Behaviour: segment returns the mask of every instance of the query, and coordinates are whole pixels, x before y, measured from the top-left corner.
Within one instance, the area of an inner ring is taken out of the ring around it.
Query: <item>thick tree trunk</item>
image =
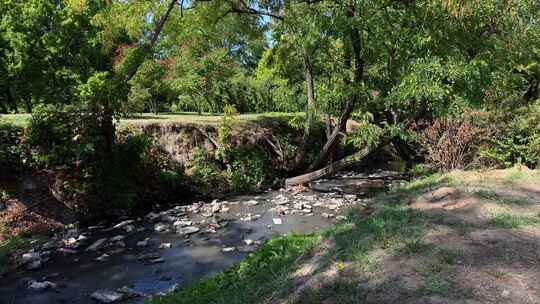
[[[331,135],[324,146],[317,158],[310,166],[308,170],[314,170],[319,167],[321,163],[327,159],[329,152],[333,150],[333,147],[337,144],[341,134],[346,128],[346,124],[355,106],[360,98],[359,94],[355,91],[352,97],[346,104]],[[362,51],[360,35],[357,29],[350,28],[348,32],[353,54],[353,58],[351,58],[350,52],[346,52],[345,61],[346,66],[354,70],[354,76],[352,81],[352,85],[355,86],[359,85],[363,81],[364,69],[364,61],[362,57]],[[347,15],[350,18],[354,18],[355,14],[355,9],[352,0],[349,0]],[[349,79],[345,77],[345,84],[350,83]],[[354,68],[352,63],[354,57]]]
[[[304,75],[306,81],[307,97],[306,120],[304,132],[301,144],[298,153],[295,158],[295,167],[300,166],[303,161],[311,134],[311,131],[313,127],[313,119],[315,104],[315,91],[313,69],[312,62],[307,50],[303,49],[303,55]]]

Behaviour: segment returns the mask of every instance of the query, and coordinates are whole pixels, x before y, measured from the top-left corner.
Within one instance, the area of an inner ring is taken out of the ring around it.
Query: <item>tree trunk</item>
[[[300,166],[304,159],[308,143],[311,135],[311,131],[313,127],[313,114],[315,106],[315,91],[314,82],[313,67],[308,52],[304,47],[303,54],[304,76],[305,76],[307,92],[306,122],[301,144],[298,153],[295,158],[295,167]]]
[[[2,100],[1,102],[0,100],[0,113],[4,114],[8,114],[8,109]]]
[[[102,149],[100,152],[105,154],[101,157],[106,157],[111,155],[112,150],[115,140],[114,109],[111,103],[107,101],[103,105],[103,110],[100,125],[100,131],[103,138]],[[162,29],[172,10],[179,0],[171,0],[165,13],[157,19],[156,25],[150,35],[149,42],[138,47],[142,48],[147,48],[147,50],[152,50]],[[144,58],[134,66],[126,73],[125,78],[126,83],[133,77],[144,60]]]
[[[3,96],[2,94],[2,99],[0,99],[0,113],[4,114],[8,114],[9,110],[8,108],[9,106],[9,91],[8,93],[6,89],[4,92],[6,92]]]
[[[327,158],[329,153],[337,142],[340,137],[341,132],[345,131],[347,122],[355,106],[360,98],[359,94],[355,91],[351,99],[346,104],[331,135],[324,146],[317,158],[310,166],[308,170],[314,170],[319,167],[322,162]],[[359,85],[363,81],[364,67],[364,61],[362,57],[362,51],[360,35],[357,29],[350,28],[348,31],[348,35],[350,40],[354,58],[354,76],[352,81],[352,85],[355,86]],[[354,18],[355,14],[354,5],[352,0],[349,0],[347,15],[350,18]],[[353,69],[352,60],[350,52],[346,52],[345,61],[346,66]],[[345,83],[349,84],[350,80],[345,77]]]
[[[150,35],[148,42],[139,46],[139,48],[146,48],[148,51],[153,49],[162,30],[165,23],[174,7],[178,2],[178,0],[171,0],[168,5],[167,9],[164,14],[159,17],[158,18],[154,27]],[[146,57],[145,55],[141,62],[140,62],[126,73],[126,82],[130,80],[134,76],[138,69]]]
[[[24,102],[26,108],[26,112],[28,113],[32,113],[32,105],[31,100],[30,98],[26,98],[25,97]]]
[[[523,97],[524,101],[528,103],[537,99],[538,99],[539,95],[539,89],[540,81],[533,77],[529,80],[529,85],[527,90]]]
[[[368,146],[357,152],[338,161],[334,162],[323,168],[313,172],[291,178],[285,179],[285,186],[291,186],[308,183],[330,175],[351,165],[355,164],[359,162],[371,153],[376,148],[374,147]]]

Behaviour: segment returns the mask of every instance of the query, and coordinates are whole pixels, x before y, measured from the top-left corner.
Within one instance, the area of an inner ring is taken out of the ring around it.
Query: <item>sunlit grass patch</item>
[[[429,254],[430,258],[429,262],[426,265],[422,266],[417,269],[418,273],[421,277],[421,282],[418,291],[420,294],[429,295],[435,294],[442,295],[448,294],[452,288],[452,278],[451,274],[452,270],[452,266],[456,263],[460,255],[460,253],[448,249],[440,248],[433,248]]]
[[[499,228],[510,229],[515,229],[523,227],[540,223],[540,218],[536,217],[524,216],[516,215],[508,213],[499,213],[492,217],[489,221],[490,224],[495,226]]]
[[[254,253],[250,255],[243,261],[230,268],[212,277],[201,280],[186,288],[166,296],[152,299],[148,302],[153,304],[162,303],[186,304],[221,303],[225,304],[260,303],[261,299],[277,290],[289,290],[289,278],[299,265],[303,257],[318,245],[321,240],[320,235],[289,235],[270,240]]]
[[[490,200],[500,204],[507,205],[512,205],[523,206],[530,205],[536,203],[524,197],[520,197],[505,195],[501,194],[493,190],[483,189],[473,192],[473,195],[483,199]]]

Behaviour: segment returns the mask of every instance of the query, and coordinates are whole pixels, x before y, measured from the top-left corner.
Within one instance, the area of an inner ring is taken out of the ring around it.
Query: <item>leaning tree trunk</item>
[[[141,48],[146,48],[145,52],[146,51],[151,51],[154,47],[161,32],[170,14],[173,9],[178,2],[178,0],[171,0],[168,5],[167,9],[164,14],[159,17],[158,18],[154,27],[147,42],[138,46]],[[126,76],[126,82],[130,80],[135,74],[140,66],[143,62],[146,57],[144,55],[143,59],[138,62],[134,67],[127,71]]]
[[[313,68],[310,57],[307,50],[304,47],[303,54],[304,74],[306,82],[307,92],[307,100],[306,119],[305,128],[301,143],[297,154],[295,158],[295,167],[300,166],[303,161],[311,134],[311,131],[313,127],[313,114],[315,106],[315,90],[314,81]]]
[[[360,162],[373,151],[376,147],[368,146],[357,152],[351,155],[332,163],[321,169],[302,175],[291,178],[285,179],[285,186],[291,186],[308,183],[333,174],[336,172],[354,164],[356,164]]]
[[[310,165],[309,170],[315,170],[326,160],[330,152],[338,142],[342,132],[346,131],[346,124],[360,97],[355,90],[352,97],[346,104],[331,135],[328,139],[320,153],[314,162]],[[350,52],[346,52],[345,61],[346,66],[354,70],[354,76],[352,81],[352,85],[358,85],[363,81],[364,71],[364,61],[362,55],[362,49],[359,31],[357,29],[349,28],[348,33],[353,53],[353,58],[352,59]],[[350,0],[348,5],[347,16],[352,19],[355,16],[354,3]],[[345,77],[345,83],[350,85],[351,80]],[[354,69],[352,62],[354,57]]]
[[[113,145],[115,141],[115,127],[113,118],[115,113],[113,106],[109,100],[103,104],[103,109],[100,124],[100,131],[104,141],[103,143],[102,152],[105,157],[111,153]],[[145,48],[145,51],[151,51],[154,47],[166,21],[175,5],[178,3],[178,0],[171,0],[168,5],[167,9],[163,15],[158,18],[147,42],[138,46],[141,48]],[[135,74],[147,56],[145,56],[140,60],[123,75],[116,75],[116,77],[122,77],[125,83],[129,82]]]

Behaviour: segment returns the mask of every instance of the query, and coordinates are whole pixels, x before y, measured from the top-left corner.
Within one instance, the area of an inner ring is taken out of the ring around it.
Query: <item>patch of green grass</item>
[[[229,304],[260,303],[263,298],[278,290],[286,290],[290,287],[288,278],[295,271],[303,257],[319,244],[321,237],[317,235],[302,236],[298,235],[289,235],[271,240],[264,244],[261,248],[241,262],[231,268],[212,277],[204,279],[184,289],[166,296],[151,299],[147,303],[156,304],[177,304],[218,303]]]
[[[452,282],[450,279],[450,274],[452,266],[456,263],[460,254],[451,250],[440,248],[434,248],[430,254],[430,261],[423,267],[418,270],[418,272],[421,277],[421,283],[418,289],[418,293],[425,295],[434,295],[432,294],[444,295],[449,293],[452,286]]]
[[[534,202],[526,198],[511,196],[501,194],[496,192],[497,191],[484,189],[480,190],[474,192],[473,195],[483,199],[490,200],[500,204],[507,205],[511,205],[524,206],[534,204]]]
[[[365,217],[353,211],[350,215],[351,223],[338,224],[328,231],[327,235],[331,237],[335,240],[338,253],[338,258],[345,260],[354,260],[361,256],[361,260],[365,260],[365,255],[376,249],[382,249],[388,252],[403,251],[406,243],[410,243],[423,237],[428,227],[427,218],[420,212],[400,206],[382,206],[381,209],[368,217]]]
[[[510,184],[514,184],[525,180],[531,177],[527,174],[525,172],[520,165],[516,165],[510,169],[508,174],[504,177],[504,182]]]
[[[182,123],[207,124],[218,125],[221,121],[223,115],[212,113],[203,113],[201,114],[189,112],[179,112],[177,113],[146,113],[138,114],[120,119],[120,127],[124,127],[137,124],[164,123]],[[270,113],[254,114],[242,114],[238,116],[241,121],[254,121],[262,117],[277,118],[290,119],[296,114],[294,113],[268,112]],[[26,126],[29,122],[32,114],[4,114],[0,116],[0,122],[10,123],[19,126]]]
[[[404,251],[406,254],[411,255],[424,252],[430,249],[430,245],[425,243],[422,236],[418,238],[414,239],[407,239],[405,240]]]
[[[29,123],[31,116],[30,114],[1,114],[0,117],[0,124],[2,123],[6,123],[11,124],[17,126],[25,126]]]
[[[317,289],[311,288],[308,289],[303,292],[300,299],[294,303],[309,304],[319,304],[330,298],[332,303],[347,304],[359,304],[361,300],[363,291],[361,287],[355,280],[348,280],[345,278],[339,277],[338,279],[327,283]]]
[[[398,199],[393,202],[400,204],[404,202],[403,199],[405,195],[407,199],[408,198],[430,191],[439,187],[448,186],[454,186],[460,183],[451,176],[447,174],[435,173],[399,186],[392,189],[388,195],[393,195],[398,197]],[[399,199],[400,195],[402,199]]]
[[[425,295],[432,295],[434,294],[443,295],[448,293],[450,289],[451,285],[444,277],[441,273],[435,272],[427,272],[422,275],[422,282],[418,290],[419,293]]]
[[[489,220],[489,223],[499,228],[510,229],[514,229],[539,223],[540,219],[535,217],[521,216],[515,215],[508,213],[501,213],[497,214]]]

